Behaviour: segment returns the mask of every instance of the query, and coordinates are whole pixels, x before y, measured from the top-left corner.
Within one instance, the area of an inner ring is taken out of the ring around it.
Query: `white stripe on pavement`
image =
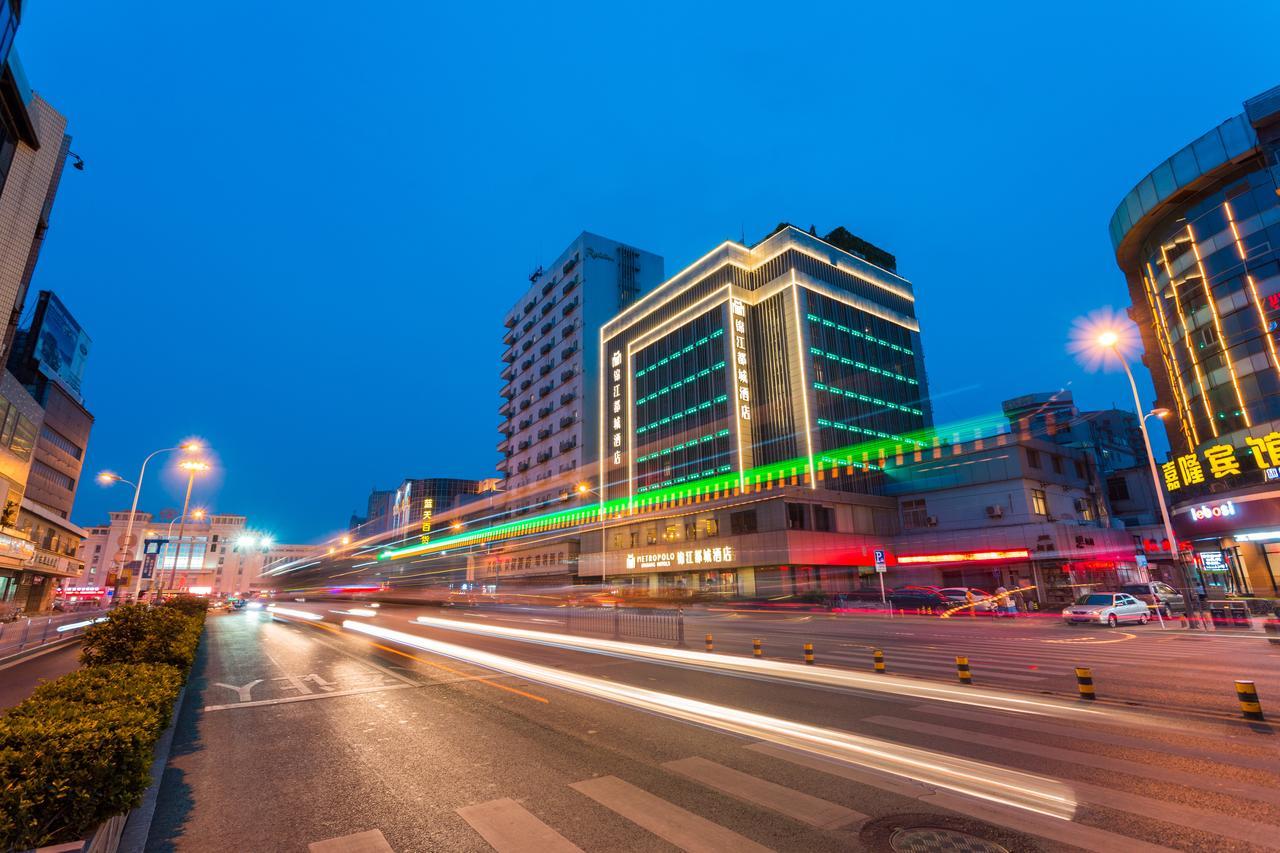
[[[813,826],[825,829],[836,829],[867,820],[868,816],[845,807],[756,777],[700,757],[692,757],[664,763],[663,767],[737,798],[790,817]]]
[[[929,787],[895,779],[762,742],[746,746],[751,750],[862,784],[886,790],[969,817],[986,821],[1006,828],[1066,844],[1096,853],[1114,853],[1121,850],[1131,853],[1170,853],[1170,849],[1087,825],[1023,811],[944,792],[937,792]]]
[[[546,851],[546,853],[582,853],[581,849],[540,820],[512,799],[503,798],[456,809],[457,813],[499,853],[517,853],[528,850]]]
[[[1195,773],[1075,750],[1050,746],[923,722],[883,716],[862,718],[861,722],[904,730],[940,738],[975,744],[1002,750],[1026,754],[1061,762],[1092,767],[1200,790],[1211,789],[1222,794],[1280,805],[1280,789],[1270,788],[1252,783],[1219,778],[1214,780],[1207,779],[1204,773]]]
[[[765,853],[768,849],[741,835],[672,804],[616,777],[606,776],[574,783],[570,787],[677,847],[690,853],[719,853],[730,850],[740,853]]]

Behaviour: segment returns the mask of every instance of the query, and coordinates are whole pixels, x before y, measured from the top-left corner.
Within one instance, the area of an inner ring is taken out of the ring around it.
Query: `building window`
[[[807,529],[806,518],[806,505],[802,504],[791,504],[786,504],[787,520],[787,529]]]
[[[831,508],[823,506],[813,506],[813,528],[817,531],[830,531],[834,529],[833,520],[833,513]]]
[[[1026,450],[1027,463],[1029,467],[1039,469],[1041,466],[1039,451],[1028,447]]]
[[[1040,489],[1031,489],[1033,513],[1043,517],[1048,517],[1049,514],[1046,495],[1044,491]]]
[[[656,526],[646,528],[645,533],[646,545],[653,545],[657,544],[657,530]]]
[[[922,528],[927,526],[928,513],[925,499],[914,499],[901,501],[903,528]]]
[[[45,441],[76,459],[81,459],[84,451],[77,445],[69,439],[47,425],[41,427],[40,435]]]
[[[705,536],[710,537],[718,536],[718,522],[716,518],[711,517],[704,520],[704,532]]]
[[[755,510],[735,512],[730,514],[730,522],[731,534],[736,535],[748,534],[758,532],[757,519]]]
[[[634,548],[639,545],[639,532],[635,530],[630,532],[630,547]]]
[[[1086,475],[1084,466],[1080,460],[1075,460],[1074,462],[1075,472],[1078,479],[1086,479]]]
[[[1056,455],[1051,455],[1051,462],[1054,473],[1059,474],[1063,473],[1062,458]]]
[[[688,541],[696,540],[697,536],[697,523],[694,521],[689,521],[685,523],[685,539]]]
[[[612,546],[614,549],[618,549],[622,547],[622,533],[614,533],[612,541]]]
[[[664,527],[663,540],[669,543],[676,541],[678,534],[678,526],[674,524],[669,524]]]
[[[1114,476],[1107,479],[1107,484],[1108,496],[1111,501],[1130,501],[1131,497],[1126,478],[1122,476]]]

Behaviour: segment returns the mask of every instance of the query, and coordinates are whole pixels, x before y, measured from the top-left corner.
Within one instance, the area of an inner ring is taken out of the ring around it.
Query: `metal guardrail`
[[[95,620],[105,617],[107,610],[87,610],[44,617],[21,618],[11,622],[0,623],[0,661],[31,649],[79,635]]]
[[[604,608],[573,608],[566,609],[566,631],[609,634],[616,638],[624,637],[672,641],[684,646],[684,618],[683,609],[633,608],[618,607]]]

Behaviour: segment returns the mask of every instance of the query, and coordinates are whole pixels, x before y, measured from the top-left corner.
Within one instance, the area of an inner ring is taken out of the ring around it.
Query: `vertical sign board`
[[[877,573],[883,573],[887,571],[885,551],[881,549],[876,549],[874,553],[875,569]]]
[[[752,445],[751,434],[752,409],[749,354],[746,337],[746,315],[744,303],[739,298],[730,298],[729,305],[731,330],[732,368],[734,395],[734,408],[738,430],[739,471],[745,471],[751,464],[747,456]]]
[[[429,542],[431,533],[434,502],[433,498],[429,497],[424,497],[422,505],[421,543],[425,544]]]
[[[610,422],[608,452],[611,457],[613,465],[622,465],[622,368],[623,358],[620,350],[614,350],[610,357],[609,424]]]

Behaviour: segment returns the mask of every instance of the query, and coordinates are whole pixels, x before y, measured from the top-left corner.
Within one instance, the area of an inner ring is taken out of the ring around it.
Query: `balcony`
[[[504,319],[504,327],[511,329],[517,325],[519,317],[519,313],[514,311]]]
[[[575,369],[570,368],[560,373],[560,380],[562,383],[568,381],[574,377],[576,373]]]
[[[567,282],[562,289],[562,295],[567,295],[575,289],[579,281],[578,277],[576,276]]]
[[[559,427],[562,429],[572,426],[576,420],[574,416],[570,415],[566,415],[559,420]]]
[[[553,364],[549,363],[545,363],[540,366],[539,373],[540,376],[546,376],[553,368]]]
[[[554,289],[557,283],[553,278],[545,283],[541,290],[541,295],[545,297],[547,295]]]
[[[532,378],[525,378],[520,384],[520,391],[522,392],[526,390],[531,386],[532,382]]]
[[[545,335],[549,333],[554,326],[554,323],[549,321],[549,322],[543,324],[543,325],[540,329],[540,334]]]
[[[509,364],[515,361],[517,354],[513,348],[503,353],[501,360]]]
[[[532,366],[533,360],[532,356],[521,363],[520,368],[521,371],[526,371]]]
[[[560,398],[560,405],[567,405],[575,400],[577,396],[575,392],[570,392],[563,394]]]
[[[577,308],[580,300],[576,299],[563,307],[562,316],[567,317]]]

